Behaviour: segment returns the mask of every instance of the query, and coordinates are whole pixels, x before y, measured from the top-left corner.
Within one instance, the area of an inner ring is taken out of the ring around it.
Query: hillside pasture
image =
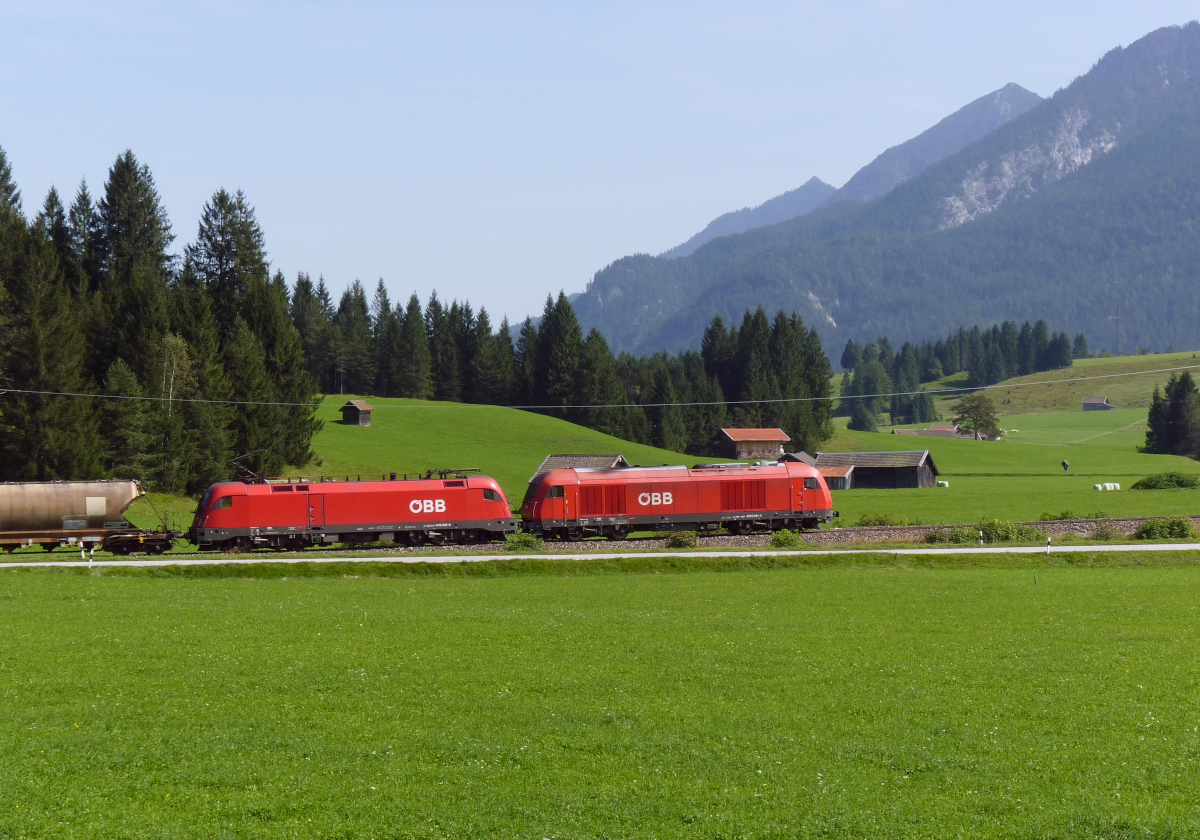
[[[1000,425],[1011,433],[995,442],[857,432],[841,428],[823,451],[898,451],[928,449],[950,488],[835,491],[834,501],[845,523],[853,523],[860,514],[886,514],[927,523],[971,523],[981,519],[1028,520],[1068,510],[1085,515],[1101,510],[1110,517],[1200,514],[1200,490],[1130,491],[1129,486],[1143,476],[1168,470],[1200,475],[1200,463],[1184,457],[1145,454],[1138,451],[1145,438],[1145,411],[1121,411],[1054,413],[1002,417]],[[1122,491],[1096,492],[1094,483],[1120,483]],[[1065,473],[1061,465],[1065,459],[1071,468]]]

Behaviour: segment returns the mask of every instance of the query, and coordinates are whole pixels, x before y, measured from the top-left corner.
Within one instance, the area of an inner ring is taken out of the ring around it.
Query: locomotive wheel
[[[627,540],[631,531],[627,525],[613,525],[609,530],[607,536],[608,540]]]
[[[414,530],[406,532],[404,536],[404,541],[411,547],[417,547],[422,546],[425,540],[425,536],[423,532]]]
[[[464,545],[477,545],[480,541],[480,532],[476,530],[464,530],[461,536],[460,542]]]
[[[580,541],[583,537],[583,529],[579,527],[570,527],[565,530],[565,539],[571,541]]]
[[[749,521],[740,521],[733,523],[731,530],[736,534],[744,536],[751,534],[753,530],[753,523]]]
[[[445,534],[438,532],[436,532],[428,535],[428,542],[433,545],[438,546],[445,544]]]

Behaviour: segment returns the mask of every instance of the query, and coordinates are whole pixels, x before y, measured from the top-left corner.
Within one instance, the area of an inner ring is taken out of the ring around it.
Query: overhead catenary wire
[[[1168,368],[1016,383],[996,383],[992,385],[852,395],[834,395],[822,397],[810,397],[659,403],[552,404],[538,405],[499,405],[480,403],[412,403],[401,405],[380,405],[373,409],[428,409],[455,406],[499,407],[529,410],[548,410],[614,408],[697,407],[720,405],[747,405],[814,402],[825,402],[833,400],[868,399],[925,394],[934,395],[981,391],[990,388],[1015,388],[1041,386],[1190,370],[1200,368],[1199,364]],[[214,400],[194,398],[175,398],[65,392],[8,388],[0,390],[0,397],[13,394],[100,399],[135,400],[155,402],[177,402],[207,404],[317,408],[322,402],[309,403],[237,400]]]

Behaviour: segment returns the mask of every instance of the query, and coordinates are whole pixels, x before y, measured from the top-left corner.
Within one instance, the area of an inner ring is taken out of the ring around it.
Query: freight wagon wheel
[[[51,543],[43,543],[39,544],[44,550],[48,552],[53,550],[58,547],[58,542],[53,542]]]

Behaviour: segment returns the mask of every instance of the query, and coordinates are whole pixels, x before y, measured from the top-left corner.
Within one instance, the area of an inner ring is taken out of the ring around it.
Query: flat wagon
[[[633,531],[663,531],[690,530],[713,533],[722,527],[743,535],[758,530],[813,528],[836,517],[829,488],[815,468],[797,461],[766,464],[733,464],[596,469],[581,468],[556,470],[537,476],[528,489],[522,505],[523,528],[537,535],[573,540],[596,535],[620,540]]]

